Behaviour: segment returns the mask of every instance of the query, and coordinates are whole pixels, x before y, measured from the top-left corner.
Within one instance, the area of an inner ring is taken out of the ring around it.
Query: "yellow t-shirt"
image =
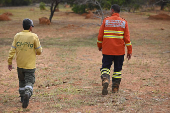
[[[23,30],[23,31],[16,34],[13,41],[12,46],[9,52],[8,63],[8,65],[12,65],[12,60],[16,52],[16,55],[17,67],[27,69],[32,69],[36,68],[36,54],[39,55],[42,53],[42,48],[40,44],[38,36],[34,33],[33,33],[28,30]]]

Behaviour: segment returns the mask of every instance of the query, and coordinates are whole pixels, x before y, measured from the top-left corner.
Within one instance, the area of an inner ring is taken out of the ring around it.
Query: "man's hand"
[[[133,54],[127,54],[127,59],[130,60],[132,55]]]
[[[99,51],[102,51],[102,48],[98,48]]]
[[[12,65],[8,65],[8,68],[11,72],[12,68]]]

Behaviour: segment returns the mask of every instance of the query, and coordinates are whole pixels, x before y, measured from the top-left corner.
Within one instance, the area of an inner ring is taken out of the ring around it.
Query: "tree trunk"
[[[167,2],[162,2],[161,6],[161,10],[164,10],[165,5],[166,7]]]
[[[54,14],[55,10],[58,5],[60,1],[57,0],[55,1],[56,0],[52,1],[50,10],[51,12],[49,19],[51,23],[52,19],[52,18]]]

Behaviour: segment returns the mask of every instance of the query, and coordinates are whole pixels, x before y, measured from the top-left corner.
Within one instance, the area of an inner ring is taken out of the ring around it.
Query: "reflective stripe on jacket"
[[[127,21],[121,18],[120,18],[118,13],[114,13],[112,16],[104,19],[99,31],[98,38],[97,42],[98,48],[102,48],[102,54],[111,55],[124,55],[125,53],[125,45],[127,46],[128,54],[132,54],[132,45],[130,41],[130,37],[129,32],[128,25]]]

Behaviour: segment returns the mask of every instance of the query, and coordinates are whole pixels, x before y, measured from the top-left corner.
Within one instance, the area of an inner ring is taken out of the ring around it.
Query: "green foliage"
[[[43,2],[41,2],[39,8],[40,6],[40,10],[45,10],[46,8],[45,7],[45,3]]]
[[[23,1],[19,0],[12,0],[12,5],[17,6],[26,5],[30,5],[32,2],[32,0],[21,0]]]
[[[135,10],[138,10],[141,6],[138,4],[134,4],[134,6],[133,6]]]
[[[32,0],[33,3],[38,3],[42,2],[47,3],[51,3],[51,0]]]
[[[86,5],[73,5],[73,9],[72,7],[73,12],[81,14],[86,12],[86,8],[89,6]]]
[[[23,5],[30,5],[32,2],[32,0],[23,0]]]
[[[4,2],[4,0],[0,0],[0,4],[3,4]]]
[[[99,5],[95,3],[94,5],[95,0],[89,0],[83,4],[81,6],[80,4],[85,0],[70,0],[66,2],[68,3],[73,7],[73,11],[76,13],[83,13],[87,11],[85,10],[91,10],[95,9],[100,10],[100,8],[101,5],[102,9],[106,9],[109,10],[113,4],[117,4],[122,7],[121,8],[121,9],[127,11],[131,12],[130,11],[136,12],[135,11],[140,9],[142,6],[143,5],[149,4],[152,1],[154,3],[159,0],[148,0],[150,1],[146,0],[96,0],[100,3],[100,6]],[[166,0],[166,1],[170,1],[170,0]]]
[[[110,6],[114,4],[117,4],[121,6],[121,5],[125,4],[126,0],[108,0],[106,1],[110,3]]]
[[[112,6],[110,5],[112,5],[110,1],[106,1],[104,5],[105,8],[108,9]]]
[[[81,14],[86,13],[87,13],[88,10],[99,9],[99,7],[93,4],[89,3],[89,4],[80,5],[76,4],[74,4],[72,9],[73,11],[73,12]]]
[[[140,4],[142,0],[99,0],[97,1],[100,2],[101,7],[104,9],[110,9],[113,4],[117,4],[121,6],[126,6],[131,7],[136,10],[137,9],[139,9],[140,5],[135,3],[138,3],[140,1]],[[97,5],[87,2],[86,4],[80,5],[78,3],[76,4],[72,4],[74,0],[70,0],[72,1],[71,5],[73,6],[72,10],[76,13],[85,13],[87,9],[88,10],[91,10],[96,9],[100,10],[100,7]]]
[[[11,4],[12,2],[12,0],[0,0],[0,4]]]
[[[26,5],[30,5],[32,2],[32,0],[0,0],[0,3],[7,6],[17,6]]]
[[[166,6],[165,10],[170,11],[170,4],[169,2]]]
[[[128,0],[125,2],[125,6],[128,7],[129,7],[129,13],[131,11],[136,12],[134,11],[139,10],[139,7],[140,9],[142,5],[146,4],[146,0]]]

